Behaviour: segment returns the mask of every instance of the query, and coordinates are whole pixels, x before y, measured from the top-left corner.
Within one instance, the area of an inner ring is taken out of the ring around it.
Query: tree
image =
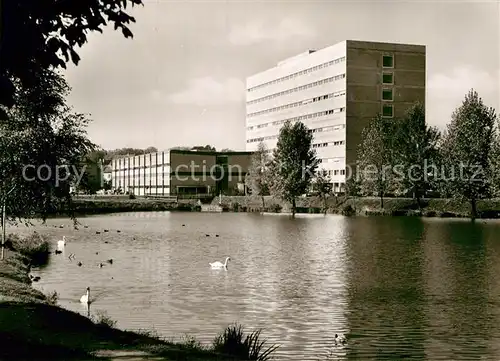
[[[82,166],[84,166],[84,170],[83,175],[81,179],[77,185],[77,189],[86,193],[91,194],[96,194],[100,190],[104,188],[103,175],[103,163],[104,156],[102,151],[97,150],[89,153],[84,158],[82,162]]]
[[[313,137],[312,132],[301,122],[294,122],[286,121],[280,131],[277,144],[273,154],[273,159],[271,167],[271,174],[273,174],[272,188],[272,193],[282,199],[292,204],[292,217],[295,217],[296,209],[296,198],[306,192],[310,185],[318,164],[316,157],[316,152],[311,148]]]
[[[70,185],[78,180],[82,170],[80,159],[95,147],[88,139],[85,128],[89,122],[85,115],[72,112],[65,102],[65,98],[70,90],[63,78],[55,72],[46,70],[38,74],[39,80],[35,87],[23,88],[20,83],[14,82],[18,86],[16,94],[15,106],[8,110],[8,116],[12,121],[0,123],[0,194],[10,220],[28,219],[39,215],[43,220],[51,212],[66,207],[72,217],[71,206]],[[44,101],[37,102],[36,99],[50,99],[55,100],[50,104]]]
[[[497,126],[490,154],[489,161],[490,177],[489,181],[491,188],[491,192],[492,196],[496,197],[500,197],[500,135],[499,131],[500,131],[499,127]]]
[[[216,152],[216,148],[212,146],[208,145],[204,145],[206,146],[195,146],[191,148],[191,150],[196,151],[205,151]]]
[[[354,177],[350,177],[346,180],[345,187],[345,195],[348,197],[356,197],[360,196],[361,189],[361,185],[359,180]]]
[[[117,0],[84,2],[80,1],[50,0],[42,4],[35,0],[9,0],[0,2],[0,12],[2,19],[0,26],[0,104],[9,108],[14,105],[16,88],[13,79],[20,81],[23,87],[28,89],[31,85],[36,83],[39,72],[50,69],[65,68],[67,62],[72,61],[76,66],[80,59],[75,49],[84,45],[87,41],[87,35],[91,32],[102,32],[103,27],[109,22],[113,23],[115,30],[120,29],[126,38],[134,37],[127,25],[136,20],[124,11],[128,4],[135,5],[143,4],[141,0]],[[0,118],[4,118],[8,115],[5,109],[1,109]]]
[[[497,116],[494,109],[485,105],[477,92],[471,89],[465,97],[461,106],[456,109],[452,115],[452,121],[448,126],[442,144],[442,156],[444,160],[442,167],[444,171],[444,186],[452,195],[461,198],[470,202],[470,216],[473,221],[477,216],[477,200],[490,196],[491,186],[491,173],[490,164],[495,136],[495,128]]]
[[[323,211],[326,216],[327,210],[327,198],[332,192],[333,187],[331,182],[327,175],[327,172],[324,170],[317,171],[312,184],[313,188],[313,192],[321,198],[323,202]]]
[[[411,191],[418,205],[421,209],[421,198],[431,187],[432,182],[437,175],[437,148],[440,137],[439,131],[434,127],[427,127],[425,120],[425,109],[421,104],[417,103],[407,111],[406,116],[396,122],[394,139],[393,146],[394,144],[395,181],[395,185],[400,192],[404,192]]]
[[[392,137],[394,132],[393,125],[390,123],[393,119],[387,119],[379,115],[371,120],[369,124],[362,130],[362,140],[358,150],[358,160],[357,169],[361,187],[361,191],[366,194],[371,194],[376,193],[380,198],[380,203],[382,209],[384,206],[384,196],[391,190],[393,183],[393,174],[392,170],[393,160],[393,152]]]
[[[245,184],[251,191],[253,195],[261,196],[262,203],[262,207],[265,208],[265,200],[264,196],[269,195],[270,189],[270,182],[269,171],[270,157],[266,146],[262,141],[258,145],[257,150],[252,154],[249,168],[246,176],[245,177]]]

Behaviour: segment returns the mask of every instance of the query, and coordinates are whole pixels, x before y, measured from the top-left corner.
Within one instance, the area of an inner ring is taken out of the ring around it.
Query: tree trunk
[[[261,195],[262,205],[263,211],[265,208],[265,199],[263,195]]]
[[[418,208],[421,212],[422,209],[421,198],[421,195],[419,191],[415,191],[414,193],[414,197],[416,201]]]
[[[296,201],[294,197],[292,200],[292,218],[296,217],[295,216],[296,210]]]
[[[384,207],[384,193],[382,192],[380,192],[380,206],[382,210]]]
[[[323,201],[323,207],[324,215],[328,214],[327,213],[327,200],[326,196],[324,196]]]
[[[471,208],[471,220],[474,221],[477,217],[477,202],[475,198],[471,198],[470,202]]]
[[[6,200],[2,201],[2,212],[1,216],[2,228],[1,250],[1,260],[5,259],[4,258],[5,241],[6,235],[6,208],[5,201]]]

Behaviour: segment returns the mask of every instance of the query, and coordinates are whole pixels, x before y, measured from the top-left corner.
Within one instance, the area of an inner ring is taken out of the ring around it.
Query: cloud
[[[222,81],[219,81],[209,76],[190,80],[188,84],[187,88],[178,93],[170,94],[167,98],[172,102],[178,104],[188,104],[201,106],[218,105],[243,101],[245,94],[245,85],[243,81],[237,78],[228,78]],[[161,98],[157,91],[153,91],[152,96],[157,99]]]
[[[463,98],[468,91],[473,87],[481,96],[481,93],[489,94],[490,93],[498,92],[499,82],[499,74],[491,74],[485,71],[469,66],[460,66],[454,68],[450,74],[445,74],[439,73],[431,77],[428,85],[429,93],[433,93],[433,95],[442,98]]]
[[[500,106],[499,101],[499,85],[500,69],[492,73],[467,65],[462,65],[454,68],[448,73],[440,73],[430,76],[427,87],[428,91],[427,104],[429,123],[433,125],[443,126],[451,121],[451,115],[456,108],[460,106],[468,91],[472,88],[477,92],[487,106],[491,106],[497,108]]]
[[[281,22],[266,25],[261,21],[257,21],[249,22],[244,25],[238,25],[233,27],[228,34],[228,40],[234,45],[246,46],[265,41],[284,41],[292,38],[301,37],[309,37],[314,36],[314,30],[297,19],[285,18]]]

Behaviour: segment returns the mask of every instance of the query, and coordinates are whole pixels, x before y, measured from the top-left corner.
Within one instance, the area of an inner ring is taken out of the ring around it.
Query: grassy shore
[[[152,358],[158,360],[191,360],[195,361],[220,360],[258,360],[250,357],[252,352],[262,356],[265,350],[257,332],[247,335],[247,347],[242,346],[245,339],[241,328],[230,327],[218,337],[212,346],[204,347],[192,338],[183,343],[168,342],[152,335],[123,331],[113,328],[113,322],[106,318],[91,319],[57,306],[57,294],[46,295],[31,287],[30,266],[47,259],[48,242],[41,235],[35,234],[25,239],[9,235],[5,259],[0,261],[0,341],[0,359],[21,360],[31,359],[42,360],[88,360],[92,359],[127,360]],[[238,353],[234,353],[236,343],[236,348]]]
[[[384,208],[381,207],[379,198],[363,198],[329,197],[326,203],[327,213],[333,214],[356,215],[422,216],[429,217],[470,217],[470,207],[467,202],[451,199],[422,199],[420,209],[414,199],[404,198],[384,198]],[[222,204],[229,211],[241,211],[251,212],[263,210],[261,197],[234,196],[232,197],[222,197]],[[297,201],[297,213],[322,213],[324,206],[323,200],[318,197],[299,197]],[[480,200],[477,205],[478,209],[478,218],[500,218],[500,199]],[[290,212],[290,205],[271,196],[264,197],[265,211],[272,212]],[[213,200],[214,205],[219,202],[219,197]]]
[[[423,199],[419,208],[415,200],[407,198],[384,198],[384,207],[380,207],[380,199],[359,197],[355,198],[335,197],[329,197],[326,202],[327,214],[362,215],[418,216],[433,217],[470,217],[470,207],[468,203],[460,200],[450,199]],[[168,200],[139,198],[133,199],[125,197],[109,197],[81,198],[74,200],[76,213],[80,215],[101,214],[117,212],[142,211],[201,211],[196,199],[182,201],[178,203]],[[264,197],[265,207],[262,207],[262,197],[240,196],[222,196],[222,206],[225,212],[272,212],[277,213],[290,212],[290,205],[271,196]],[[487,199],[478,202],[478,218],[500,218],[500,199]],[[323,200],[317,197],[299,197],[297,201],[297,213],[323,213]],[[212,205],[219,205],[219,196],[212,199]],[[61,212],[54,215],[61,215],[65,212]]]
[[[197,210],[196,200],[189,201],[178,203],[168,199],[153,199],[141,198],[131,199],[127,196],[101,197],[77,198],[73,200],[73,204],[76,215],[84,215],[101,214],[123,212],[160,211],[196,211]],[[51,215],[54,216],[62,216],[66,215],[66,211],[64,209]]]

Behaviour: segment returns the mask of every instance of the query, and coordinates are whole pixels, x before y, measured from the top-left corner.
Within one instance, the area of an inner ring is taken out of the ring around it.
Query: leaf
[[[127,27],[123,26],[122,28],[122,32],[126,39],[127,38],[133,38],[133,34],[132,33]]]

